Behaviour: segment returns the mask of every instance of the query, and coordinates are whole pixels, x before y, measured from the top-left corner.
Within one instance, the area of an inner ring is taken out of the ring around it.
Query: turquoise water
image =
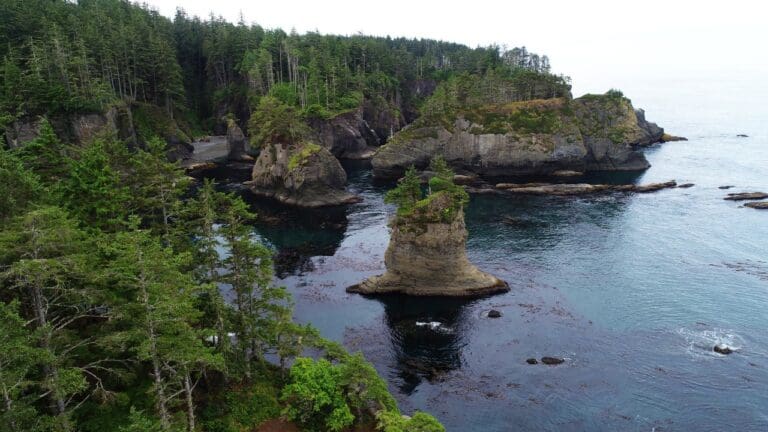
[[[261,238],[277,249],[280,280],[295,295],[297,320],[313,323],[323,334],[365,354],[388,381],[405,411],[420,409],[432,412],[452,431],[579,431],[768,430],[768,213],[721,200],[729,192],[768,190],[768,90],[753,82],[670,80],[633,83],[625,93],[671,133],[687,136],[691,141],[654,146],[645,152],[653,168],[632,178],[639,183],[670,180],[695,183],[691,189],[672,189],[650,194],[614,194],[577,198],[474,196],[467,210],[468,250],[472,262],[510,282],[510,293],[474,300],[441,300],[398,297],[370,298],[345,293],[345,288],[383,270],[383,254],[389,238],[385,222],[393,209],[383,204],[382,195],[390,185],[373,183],[365,165],[349,166],[350,188],[364,197],[365,202],[332,212],[296,212],[266,203],[254,203],[261,213],[275,220],[255,226]],[[565,364],[553,367],[525,364],[526,358],[548,356],[566,357]],[[738,349],[729,357],[713,353],[712,347],[721,341]],[[504,313],[500,320],[484,317],[491,307]],[[502,223],[507,215],[525,222],[512,226]],[[736,186],[728,191],[717,189],[724,184]]]

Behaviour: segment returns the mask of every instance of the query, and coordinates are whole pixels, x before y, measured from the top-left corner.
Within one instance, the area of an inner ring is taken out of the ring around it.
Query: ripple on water
[[[737,334],[733,330],[720,328],[704,329],[679,328],[677,332],[683,340],[683,344],[688,354],[694,358],[699,358],[724,357],[724,355],[715,352],[713,348],[718,345],[724,345],[736,352],[743,350],[746,345],[744,338]]]

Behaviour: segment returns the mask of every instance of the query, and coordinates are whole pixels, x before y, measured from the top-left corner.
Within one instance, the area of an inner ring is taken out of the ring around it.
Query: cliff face
[[[250,186],[253,193],[261,196],[270,197],[286,204],[302,207],[318,207],[347,204],[359,201],[358,197],[345,191],[346,174],[337,159],[326,148],[310,143],[299,144],[272,144],[262,149],[254,166]]]
[[[143,104],[137,104],[133,106],[122,105],[114,106],[101,113],[87,113],[52,116],[49,120],[57,135],[62,141],[75,144],[84,144],[103,132],[110,132],[132,148],[143,145],[151,136],[158,136],[168,143],[168,157],[172,160],[179,160],[190,156],[193,150],[188,136],[181,129],[178,124],[159,107]],[[25,143],[34,139],[39,135],[40,119],[28,117],[17,120],[7,128],[5,135],[6,145],[11,148],[20,147]]]
[[[330,119],[312,118],[307,121],[313,132],[313,140],[320,144],[338,158],[345,159],[360,159],[370,157],[380,142],[377,135],[364,119],[362,109],[358,109],[338,115]]]
[[[610,93],[606,95],[590,95],[572,100],[562,98],[519,102],[496,106],[490,106],[461,113],[455,119],[429,122],[420,120],[396,135],[376,153],[372,161],[375,177],[398,177],[410,164],[423,169],[432,157],[442,155],[454,168],[490,176],[546,174],[559,170],[593,171],[598,170],[642,170],[650,166],[645,158],[636,148],[658,142],[662,139],[663,129],[646,121],[642,111],[635,111],[628,99]]]
[[[469,262],[466,253],[467,230],[465,226],[463,212],[459,211],[448,221],[421,219],[419,214],[407,217],[397,216],[391,223],[392,230],[390,242],[385,254],[386,272],[382,275],[373,277],[357,285],[350,287],[347,291],[367,294],[388,293],[397,292],[412,295],[435,296],[467,296],[487,294],[509,290],[508,285],[499,279],[478,269]],[[445,196],[436,196],[422,212],[440,214],[446,207]]]
[[[59,138],[66,142],[81,144],[87,142],[98,134],[106,130],[114,132],[118,138],[127,142],[129,146],[138,145],[131,110],[123,106],[109,108],[105,113],[87,113],[53,117],[49,120]],[[23,118],[16,121],[8,127],[5,134],[6,144],[11,148],[16,148],[21,146],[25,143],[34,139],[39,135],[40,123],[40,117],[36,118]]]

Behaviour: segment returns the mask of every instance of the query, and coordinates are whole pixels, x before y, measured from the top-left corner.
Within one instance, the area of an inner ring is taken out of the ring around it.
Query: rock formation
[[[336,158],[326,148],[307,142],[293,144],[270,144],[263,148],[253,168],[252,179],[249,185],[253,194],[273,198],[286,204],[309,208],[347,204],[360,201],[359,197],[345,191],[346,173]]]
[[[112,133],[131,148],[143,146],[150,137],[158,136],[166,141],[169,160],[179,160],[189,157],[193,150],[188,135],[181,130],[178,123],[165,113],[162,108],[147,104],[134,104],[130,106],[120,104],[101,112],[84,113],[48,116],[48,119],[57,135],[62,141],[74,144],[82,144],[105,132]],[[16,148],[37,137],[39,133],[40,117],[25,117],[17,120],[6,128],[5,140],[8,147]]]
[[[679,187],[674,180],[661,183],[652,183],[644,185],[624,184],[617,185],[607,184],[567,183],[500,183],[495,186],[495,190],[504,191],[504,193],[530,195],[556,195],[560,196],[581,195],[605,192],[631,192],[642,193],[655,192],[664,189]],[[478,192],[482,193],[482,190],[471,189],[470,192]]]
[[[248,141],[243,132],[236,122],[230,118],[227,122],[228,125],[226,139],[228,153],[226,158],[234,161],[253,160],[249,154],[250,148]]]
[[[313,140],[327,149],[336,157],[342,159],[363,159],[371,157],[379,143],[379,138],[364,119],[362,109],[359,109],[340,114],[330,119],[310,118],[308,124],[312,130]]]
[[[399,177],[409,165],[424,168],[433,156],[442,155],[454,169],[490,176],[548,174],[561,170],[584,171],[609,170],[643,170],[650,166],[643,154],[635,149],[661,141],[664,134],[663,129],[647,121],[643,111],[634,109],[630,101],[619,94],[610,92],[605,95],[588,95],[577,99],[559,98],[517,102],[501,105],[491,105],[459,111],[455,118],[420,119],[397,134],[377,152],[372,161],[374,176],[394,178]]]
[[[357,285],[348,288],[349,292],[369,294],[398,292],[411,295],[434,296],[466,296],[487,294],[509,290],[508,285],[503,281],[489,274],[482,272],[469,262],[466,253],[467,232],[464,221],[463,210],[451,211],[452,204],[450,195],[445,192],[438,192],[421,201],[412,214],[406,216],[398,215],[390,223],[392,230],[390,242],[385,254],[386,273],[370,278]]]

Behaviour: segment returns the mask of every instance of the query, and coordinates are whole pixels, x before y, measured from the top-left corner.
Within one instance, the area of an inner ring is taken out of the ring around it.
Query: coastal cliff
[[[561,170],[592,171],[622,171],[647,169],[650,165],[637,148],[662,141],[664,129],[646,121],[643,110],[635,110],[630,101],[619,92],[614,91],[601,95],[588,95],[575,99],[564,97],[468,107],[436,116],[425,116],[397,134],[377,152],[372,161],[375,177],[399,178],[408,166],[425,167],[433,156],[442,156],[455,169],[491,176],[549,174]]]

